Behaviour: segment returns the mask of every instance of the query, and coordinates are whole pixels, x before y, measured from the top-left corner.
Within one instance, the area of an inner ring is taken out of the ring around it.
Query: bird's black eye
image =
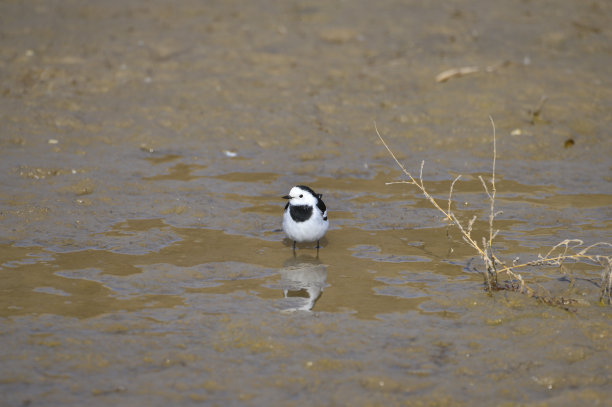
[[[303,198],[303,194],[301,194],[300,193],[299,198]]]

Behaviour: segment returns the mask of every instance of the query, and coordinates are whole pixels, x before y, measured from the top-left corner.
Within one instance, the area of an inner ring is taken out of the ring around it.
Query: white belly
[[[328,221],[324,221],[319,214],[314,214],[311,218],[304,222],[296,222],[292,220],[288,210],[284,212],[283,219],[283,229],[289,239],[299,242],[308,242],[320,240],[325,234],[329,225]]]

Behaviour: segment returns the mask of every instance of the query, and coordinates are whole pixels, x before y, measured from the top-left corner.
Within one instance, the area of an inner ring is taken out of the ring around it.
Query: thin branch
[[[512,266],[505,266],[493,253],[492,243],[499,233],[499,229],[495,230],[493,226],[495,218],[503,212],[495,210],[496,188],[496,131],[493,118],[489,116],[493,129],[493,156],[490,189],[482,176],[478,176],[490,202],[489,225],[489,233],[488,240],[482,236],[482,248],[471,235],[476,219],[476,215],[464,226],[452,211],[452,196],[455,185],[462,175],[457,176],[451,183],[446,210],[442,209],[434,198],[429,194],[424,185],[423,176],[424,160],[421,164],[418,182],[397,158],[380,134],[374,122],[374,127],[379,138],[395,162],[410,180],[388,182],[385,184],[411,184],[417,186],[427,200],[458,228],[464,241],[478,252],[483,261],[486,270],[483,274],[487,289],[490,293],[495,289],[503,289],[515,291],[529,295],[548,305],[564,306],[569,302],[565,298],[554,298],[548,295],[539,295],[536,291],[529,287],[521,275],[516,272],[517,269],[533,266],[552,265],[560,266],[566,261],[578,261],[593,264],[601,264],[604,268],[601,279],[601,287],[600,302],[611,303],[612,291],[612,256],[589,252],[595,248],[612,247],[611,243],[599,242],[578,250],[585,243],[577,239],[567,239],[552,247],[545,256],[541,256],[536,260],[520,264],[517,258],[512,262]],[[505,273],[511,278],[511,282],[500,286],[498,282],[498,275]],[[498,264],[504,268],[497,269]]]
[[[425,161],[423,160],[422,160],[420,168],[419,180],[421,181],[421,186],[423,186],[423,170]]]
[[[461,177],[461,175],[458,175],[453,181],[451,184],[449,192],[448,204],[448,208],[447,213],[451,213],[451,209],[452,197],[453,189],[455,184]]]
[[[376,122],[374,120],[374,124],[375,130],[379,138],[396,163],[402,170],[406,175],[408,175],[412,183],[416,185],[418,185],[412,176],[401,163],[397,158],[393,152],[389,147],[380,134],[377,128]]]
[[[401,163],[397,158],[380,134],[378,130],[375,121],[374,124],[375,130],[378,136],[381,141],[396,163],[409,178],[411,182],[402,182],[413,184],[419,188],[424,195],[436,209],[443,213],[446,219],[452,220],[450,214],[443,210],[435,200],[426,190],[423,183],[422,176],[422,170],[424,165],[424,161],[422,161],[421,166],[421,183],[419,184],[414,178],[411,174]]]
[[[490,198],[491,206],[489,224],[489,246],[492,247],[493,236],[493,223],[495,216],[495,211],[494,204],[495,206],[496,188],[495,182],[496,160],[496,154],[497,156],[496,147],[496,131],[495,124],[492,117],[489,114],[489,118],[493,129],[493,156],[492,169],[491,190],[492,190]]]

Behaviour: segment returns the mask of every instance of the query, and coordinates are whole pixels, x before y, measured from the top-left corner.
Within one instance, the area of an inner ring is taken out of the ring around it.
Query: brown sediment
[[[122,2],[112,0],[98,3],[46,2],[3,2],[0,6],[0,339],[0,390],[8,405],[154,404],[269,405],[275,404],[450,405],[545,403],[606,404],[609,392],[610,309],[599,305],[600,268],[579,264],[525,271],[541,299],[561,298],[554,308],[506,289],[489,297],[482,291],[481,265],[468,246],[416,190],[384,183],[403,179],[376,138],[373,120],[408,170],[416,175],[423,159],[425,183],[433,197],[445,203],[452,180],[462,174],[453,189],[453,211],[463,223],[477,216],[472,233],[478,242],[489,235],[488,202],[479,177],[489,181],[491,164],[490,114],[497,126],[496,208],[500,210],[494,249],[506,259],[533,260],[567,237],[590,243],[611,239],[610,143],[609,6],[606,2],[495,3],[459,1],[444,5],[422,2],[286,2]],[[319,253],[304,243],[294,256],[281,231],[282,195],[295,184],[305,184],[324,194],[332,224]],[[436,84],[435,75],[451,67],[481,67],[481,71]],[[309,294],[318,295],[312,311],[286,312],[303,306]],[[483,72],[498,61],[511,61],[502,68]]]

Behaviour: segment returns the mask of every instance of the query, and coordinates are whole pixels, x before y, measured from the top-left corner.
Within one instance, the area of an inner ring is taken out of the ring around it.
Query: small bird
[[[282,197],[289,200],[284,210],[282,227],[289,239],[293,240],[293,247],[295,252],[296,242],[308,242],[317,241],[316,249],[319,249],[319,241],[325,234],[329,226],[326,207],[322,199],[322,194],[315,193],[311,188],[301,185],[292,187],[288,195]]]

